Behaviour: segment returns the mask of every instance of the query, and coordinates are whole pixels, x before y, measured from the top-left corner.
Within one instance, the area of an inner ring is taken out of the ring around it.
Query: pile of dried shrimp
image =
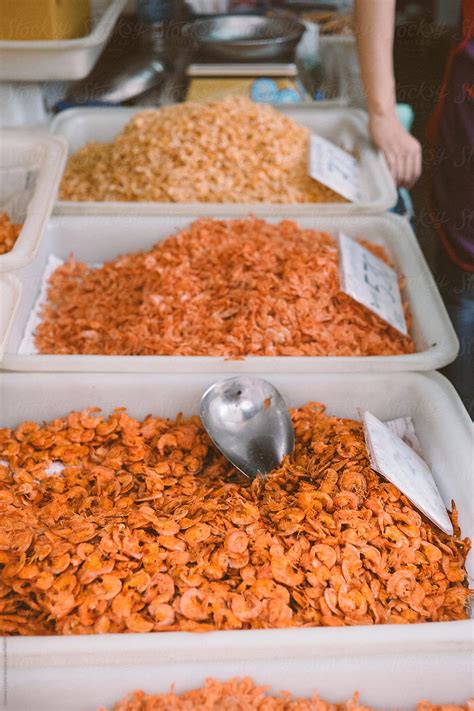
[[[361,422],[324,415],[324,406],[312,403],[291,412],[297,441],[294,453],[266,478],[248,483],[212,446],[198,418],[166,420],[151,416],[140,422],[120,408],[106,418],[91,408],[42,425],[26,421],[13,430],[0,428],[0,586],[0,635],[78,634],[178,630],[198,631],[328,625],[332,626],[460,620],[468,617],[465,562],[471,541],[461,538],[455,506],[451,513],[455,534],[447,537],[425,520],[402,494],[370,468]]]
[[[4,254],[12,250],[18,238],[22,228],[22,224],[16,224],[11,221],[7,213],[0,213],[0,255]]]
[[[233,678],[224,683],[210,677],[205,683],[204,687],[179,694],[172,692],[157,695],[153,695],[138,691],[122,700],[113,707],[113,711],[224,711],[285,711],[372,711],[372,707],[359,703],[359,696],[356,692],[348,702],[332,703],[324,701],[316,693],[310,698],[293,698],[291,694],[283,692],[277,696],[268,694],[269,686],[256,686],[250,678]],[[426,701],[419,702],[416,707],[416,711],[472,711],[474,699],[464,706],[456,705],[436,705]]]
[[[60,195],[63,200],[84,201],[156,201],[160,202],[275,203],[344,202],[343,198],[308,175],[309,130],[270,106],[254,103],[245,97],[228,97],[222,100],[205,103],[186,102],[158,109],[148,109],[136,114],[112,143],[88,143],[70,158],[61,183]]]
[[[396,355],[414,352],[414,343],[367,308],[340,291],[338,244],[329,234],[301,228],[290,219],[274,225],[254,218],[238,220],[200,219],[176,235],[158,243],[149,251],[126,254],[95,269],[71,259],[50,277],[47,298],[35,336],[37,350],[45,354],[169,355],[222,356],[238,358],[246,356],[346,356]],[[377,256],[389,262],[382,247],[364,243]],[[405,317],[410,324],[409,308],[405,303]]]

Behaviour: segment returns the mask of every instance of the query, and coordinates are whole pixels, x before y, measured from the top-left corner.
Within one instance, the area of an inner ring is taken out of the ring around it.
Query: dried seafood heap
[[[42,311],[42,322],[36,330],[36,347],[43,354],[170,355],[235,356],[350,356],[395,355],[414,352],[414,344],[371,311],[340,291],[338,246],[329,234],[303,229],[289,219],[275,225],[256,219],[222,221],[203,219],[195,222],[175,236],[158,243],[148,252],[137,252],[122,256],[97,269],[71,260],[55,271],[50,279],[47,302]],[[382,247],[365,244],[379,257],[388,262]],[[405,304],[405,314],[409,325],[409,310]]]
[[[0,635],[78,634],[178,630],[196,631],[328,625],[332,626],[460,620],[467,618],[466,558],[471,541],[461,539],[454,505],[451,516],[456,534],[448,537],[426,522],[402,494],[370,469],[361,422],[326,416],[322,405],[309,404],[292,412],[296,436],[295,452],[265,480],[245,481],[211,444],[198,418],[166,420],[151,416],[140,422],[121,409],[106,418],[91,409],[40,425],[25,421],[14,430],[0,429],[0,563]],[[54,474],[57,462],[65,468]]]
[[[180,694],[172,692],[156,695],[151,695],[138,691],[119,702],[113,707],[113,711],[221,711],[295,711],[373,711],[370,706],[361,704],[357,692],[349,701],[335,704],[323,700],[316,694],[309,698],[292,698],[290,694],[283,692],[277,696],[268,694],[269,687],[256,686],[250,678],[236,678],[223,682],[210,678],[205,681],[204,687]],[[426,701],[419,702],[416,707],[416,711],[472,711],[473,699],[464,706],[454,705],[436,705]]]
[[[0,213],[0,255],[4,254],[12,250],[18,238],[22,228],[21,224],[12,223],[7,213]]]
[[[88,143],[70,158],[60,188],[60,199],[78,201],[157,201],[161,202],[276,203],[345,202],[343,198],[308,176],[309,130],[270,106],[255,103],[243,97],[229,97],[221,101],[202,103],[187,102],[158,109],[150,109],[137,113],[112,143]]]

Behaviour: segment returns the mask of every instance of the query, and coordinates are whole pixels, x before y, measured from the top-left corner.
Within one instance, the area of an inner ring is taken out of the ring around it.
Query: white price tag
[[[417,453],[386,425],[369,412],[365,411],[363,415],[363,421],[366,444],[372,468],[397,487],[423,514],[443,531],[449,535],[453,535],[453,527],[429,467]]]
[[[423,457],[420,443],[417,436],[412,418],[408,416],[386,421],[384,423],[388,428],[414,450],[418,456],[423,459]]]
[[[352,202],[360,202],[360,171],[358,162],[353,156],[329,141],[315,134],[311,134],[310,139],[309,164],[309,175],[314,179],[329,187],[343,197]]]
[[[384,320],[403,334],[407,336],[407,328],[400,293],[397,275],[394,270],[357,242],[341,232],[339,235],[341,290],[363,305],[370,309]]]

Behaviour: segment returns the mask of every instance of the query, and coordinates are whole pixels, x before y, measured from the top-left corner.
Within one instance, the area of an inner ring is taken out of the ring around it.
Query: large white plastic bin
[[[2,129],[0,133],[0,212],[6,211],[12,221],[23,224],[20,234],[12,250],[0,256],[0,273],[21,268],[30,262],[36,254],[55,200],[59,181],[65,164],[67,148],[65,139],[58,137],[52,137],[45,133],[33,132],[22,129]]]
[[[92,27],[89,34],[81,38],[61,40],[0,40],[0,81],[70,81],[82,79],[90,73],[102,51],[127,0],[91,0]]]
[[[362,200],[357,203],[310,203],[295,205],[256,203],[251,204],[211,203],[108,202],[90,202],[58,201],[56,210],[62,214],[197,214],[201,215],[236,214],[246,214],[251,211],[255,214],[285,215],[290,211],[301,215],[328,214],[370,214],[383,212],[396,204],[396,189],[382,153],[375,149],[368,136],[367,117],[363,111],[352,109],[319,108],[312,107],[277,107],[283,112],[299,123],[348,150],[354,150],[360,157]],[[111,142],[134,114],[141,109],[135,108],[86,108],[70,109],[59,114],[52,122],[52,133],[64,136],[68,141],[71,154],[90,141]]]
[[[173,682],[179,692],[201,684],[206,676],[213,675],[222,679],[250,674],[257,681],[305,695],[317,690],[323,697],[333,701],[345,699],[357,688],[363,693],[362,700],[383,709],[412,709],[417,701],[426,697],[437,703],[464,702],[474,692],[472,674],[473,620],[424,624],[215,632],[202,635],[183,632],[72,637],[4,637],[3,651],[7,686],[8,711],[95,711],[100,703],[111,704],[127,692],[140,687],[151,692],[166,691]],[[382,420],[411,415],[425,457],[432,470],[446,506],[455,498],[463,535],[473,537],[472,425],[453,387],[440,374],[343,374],[294,375],[265,373],[265,377],[281,391],[289,406],[299,406],[313,399],[327,404],[329,414],[358,418],[358,408],[368,409]],[[141,418],[150,413],[173,418],[179,410],[191,415],[198,412],[200,398],[206,388],[220,377],[217,373],[195,374],[120,374],[37,373],[0,373],[0,426],[13,426],[26,419],[40,422],[64,415],[70,410],[96,405],[108,413],[116,406],[126,406],[131,415]],[[470,576],[474,572],[471,555],[467,565]]]
[[[403,628],[403,643],[390,650],[384,639],[384,629],[370,631],[378,643],[374,653],[350,655],[347,638],[337,648],[327,643],[327,653],[315,648],[310,635],[304,629],[297,643],[288,644],[288,638],[263,633],[261,639],[231,639],[229,635],[245,635],[245,632],[218,633],[222,637],[183,634],[183,639],[158,638],[154,635],[124,635],[125,639],[110,635],[99,638],[4,638],[4,650],[0,657],[7,660],[7,711],[96,711],[102,703],[108,710],[125,695],[137,689],[152,693],[166,693],[173,684],[179,693],[202,686],[206,678],[213,677],[223,681],[233,677],[251,677],[258,685],[271,685],[273,691],[288,690],[295,694],[309,696],[316,691],[324,699],[335,703],[345,701],[357,690],[361,692],[360,701],[383,711],[414,711],[417,700],[428,699],[434,703],[465,703],[473,694],[471,653],[454,650],[448,641],[443,652],[433,652],[426,643],[422,648],[417,644],[418,630]],[[367,631],[360,628],[353,637],[359,637]]]
[[[101,263],[127,252],[149,249],[154,243],[187,226],[193,219],[188,217],[143,216],[101,217],[54,217],[46,232],[40,252],[36,261],[18,274],[24,288],[18,315],[0,367],[16,370],[106,371],[227,372],[234,370],[241,372],[346,372],[382,370],[432,370],[451,362],[457,354],[458,341],[432,277],[408,223],[403,218],[387,215],[375,217],[299,217],[295,219],[302,227],[328,231],[336,235],[339,229],[351,236],[362,237],[375,244],[383,245],[406,279],[405,295],[410,303],[413,320],[411,329],[417,352],[410,355],[358,357],[251,357],[238,361],[227,360],[223,357],[159,356],[21,355],[19,351],[30,313],[38,295],[45,265],[50,253],[65,260],[72,252],[79,260],[94,264]],[[281,218],[271,217],[269,221],[278,222]]]
[[[22,289],[21,284],[15,276],[10,274],[0,275],[0,355],[4,349],[14,322],[21,295]]]

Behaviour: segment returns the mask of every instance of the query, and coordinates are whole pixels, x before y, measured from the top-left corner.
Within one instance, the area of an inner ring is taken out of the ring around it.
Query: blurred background
[[[79,80],[57,79],[46,71],[41,81],[28,80],[14,81],[8,75],[8,61],[0,61],[0,125],[47,126],[54,114],[73,105],[136,105],[157,106],[177,101],[218,98],[227,93],[247,94],[256,101],[333,104],[364,107],[364,96],[360,81],[352,24],[350,0],[318,2],[251,0],[117,0],[92,0],[89,38],[101,30],[102,17],[119,1],[120,12],[107,37],[97,37],[102,43],[95,65],[87,75]],[[396,25],[394,51],[399,116],[404,124],[423,143],[425,164],[429,155],[425,131],[426,124],[438,98],[448,51],[460,28],[460,0],[399,0],[396,5]],[[284,47],[277,46],[273,56],[252,57],[233,55],[225,44],[231,34],[261,33],[256,16],[285,20],[291,35],[294,20],[303,25],[304,33]],[[424,172],[409,196],[404,190],[397,209],[414,221],[418,238],[430,266],[434,266],[436,245],[427,211],[428,170]],[[221,21],[239,14],[230,28]],[[223,45],[215,51],[217,39],[223,40]]]

